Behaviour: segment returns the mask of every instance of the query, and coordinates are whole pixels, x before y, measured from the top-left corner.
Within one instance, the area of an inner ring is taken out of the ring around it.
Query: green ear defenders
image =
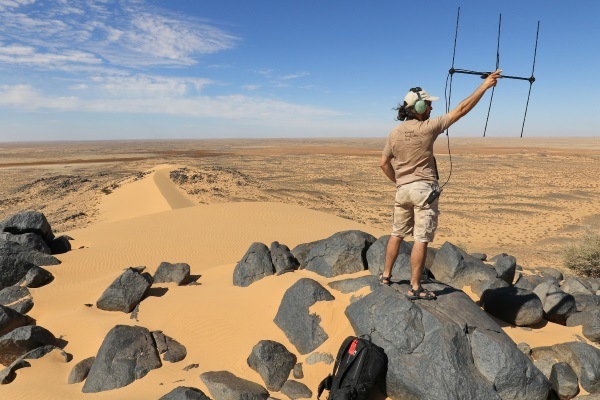
[[[419,87],[415,87],[417,88],[412,88],[409,90],[415,93],[416,93],[418,97],[418,101],[414,104],[414,109],[417,114],[421,115],[425,113],[427,109],[427,105],[425,101],[421,99],[420,92],[422,89]]]

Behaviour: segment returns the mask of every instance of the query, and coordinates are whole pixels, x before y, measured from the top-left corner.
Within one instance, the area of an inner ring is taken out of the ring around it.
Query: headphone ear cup
[[[414,108],[416,113],[420,115],[425,113],[427,106],[426,102],[423,100],[419,100],[415,103]]]

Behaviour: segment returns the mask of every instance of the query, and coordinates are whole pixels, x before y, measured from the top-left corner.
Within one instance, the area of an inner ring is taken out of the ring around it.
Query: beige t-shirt
[[[449,127],[449,119],[447,115],[442,116],[424,121],[414,120],[409,120],[400,124],[390,133],[385,147],[382,154],[386,157],[393,157],[391,161],[395,171],[396,185],[398,186],[420,180],[429,181],[436,181],[436,176],[433,152],[433,146],[436,139],[440,134]]]

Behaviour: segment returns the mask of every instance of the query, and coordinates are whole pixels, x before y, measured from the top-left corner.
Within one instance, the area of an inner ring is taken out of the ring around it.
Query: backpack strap
[[[341,359],[343,355],[348,349],[351,343],[357,338],[353,336],[348,336],[345,340],[338,351],[334,365],[333,372],[323,379],[319,385],[317,399],[319,399],[324,389],[330,390],[332,385],[333,380],[333,376],[335,376],[338,370]]]

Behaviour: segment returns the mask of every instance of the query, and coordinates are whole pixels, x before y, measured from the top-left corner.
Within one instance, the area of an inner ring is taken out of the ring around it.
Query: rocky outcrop
[[[550,389],[550,383],[531,361],[487,314],[462,292],[442,284],[430,283],[424,285],[430,290],[434,290],[438,296],[436,301],[409,301],[404,294],[409,285],[396,285],[381,288],[348,306],[346,313],[356,334],[369,334],[373,328],[373,342],[383,348],[389,359],[386,380],[388,397],[410,399],[470,399],[474,400],[507,399],[529,399],[546,400]]]
[[[376,238],[369,234],[361,231],[354,230],[339,232],[326,239],[321,240],[315,243],[306,257],[306,269],[326,277],[333,277],[338,275],[359,272],[365,270],[368,266],[366,258],[366,254],[370,245],[376,241]]]
[[[282,330],[290,341],[298,350],[302,354],[310,353],[327,340],[328,336],[320,325],[320,317],[315,314],[310,314],[309,308],[318,301],[330,301],[336,299],[326,289],[317,282],[308,278],[304,278],[299,280],[286,291],[284,295],[274,320],[275,324]]]
[[[227,371],[212,371],[201,374],[200,378],[208,389],[212,397],[219,400],[266,400],[269,396],[269,392],[259,384],[240,378]]]
[[[546,281],[538,285],[533,291],[540,299],[542,303],[544,312],[544,318],[549,321],[564,325],[565,325],[568,317],[577,310],[575,298],[571,295],[563,292],[557,285],[550,281]]]
[[[24,315],[8,307],[0,305],[0,336],[4,335],[10,332],[16,328],[30,324],[30,319]]]
[[[2,240],[16,243],[28,249],[38,251],[47,254],[52,254],[51,249],[45,241],[39,235],[32,233],[14,234],[7,232],[2,232],[0,235],[0,240]]]
[[[277,342],[269,340],[262,340],[253,347],[250,355],[247,360],[248,365],[260,375],[268,390],[275,391],[279,391],[287,379],[297,360],[296,356],[287,350],[285,346]]]
[[[61,262],[54,257],[22,246],[17,243],[0,240],[0,290],[6,287],[15,285],[25,276],[30,269],[37,266],[57,265]]]
[[[373,275],[377,277],[384,271],[387,245],[391,236],[389,234],[381,237],[370,246],[367,252],[368,269]],[[406,280],[410,281],[411,269],[410,262],[411,246],[408,242],[404,241],[401,244],[398,255],[394,264],[393,265],[391,273],[395,280]]]
[[[126,313],[130,313],[144,297],[147,293],[152,283],[152,278],[149,274],[140,272],[139,268],[127,268],[103,293],[96,304],[99,309],[110,311],[120,311]]]
[[[255,282],[267,276],[273,275],[275,272],[270,252],[267,246],[262,243],[256,242],[252,244],[243,257],[241,261],[239,261],[234,270],[233,279],[233,283],[235,286],[246,287]]]
[[[10,216],[1,223],[0,222],[0,227],[4,232],[8,232],[14,234],[18,234],[33,233],[43,238],[46,242],[51,241],[54,237],[51,227],[44,214],[36,211],[25,211]]]
[[[118,388],[128,385],[136,380],[140,379],[153,369],[158,368],[162,365],[151,334],[145,327],[118,325],[108,332],[96,356],[82,390],[85,393],[95,393]]]

